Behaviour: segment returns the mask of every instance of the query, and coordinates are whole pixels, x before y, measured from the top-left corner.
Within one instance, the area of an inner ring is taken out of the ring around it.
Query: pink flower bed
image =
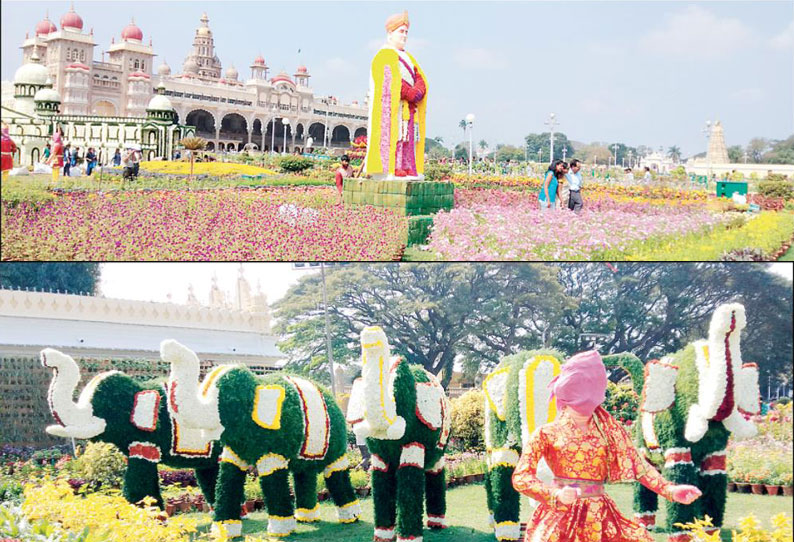
[[[584,210],[578,215],[567,210],[541,212],[538,208],[537,195],[495,190],[456,190],[456,209],[436,215],[429,244],[430,250],[447,260],[581,260],[618,258],[625,257],[627,251],[638,243],[655,243],[662,239],[706,230],[722,222],[723,218],[700,207],[677,205],[662,206],[639,202],[618,202],[605,198],[586,200]]]
[[[38,208],[23,203],[16,207],[2,205],[2,260],[89,260],[102,261],[125,260],[393,260],[401,256],[407,234],[407,221],[389,210],[370,207],[345,208],[337,204],[335,189],[296,189],[268,190],[172,191],[74,194],[61,197]]]

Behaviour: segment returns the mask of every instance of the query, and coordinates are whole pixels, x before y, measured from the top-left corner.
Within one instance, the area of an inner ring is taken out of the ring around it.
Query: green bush
[[[104,489],[121,487],[126,469],[126,459],[113,444],[101,442],[92,442],[86,447],[85,452],[74,461],[72,468],[75,476],[86,480],[86,485],[92,489],[104,488]]]
[[[636,420],[639,403],[639,399],[631,384],[623,383],[618,384],[607,382],[606,397],[604,404],[604,408],[617,420],[623,423],[630,422],[629,425]]]
[[[436,162],[428,162],[425,167],[425,179],[429,181],[439,181],[449,177],[452,172],[452,167],[449,165]]]
[[[484,393],[480,390],[472,390],[451,401],[452,411],[452,434],[459,442],[459,447],[464,450],[471,451],[484,451],[485,447],[483,439],[484,415]]]
[[[686,177],[686,171],[684,167],[685,166],[678,166],[670,171],[670,175],[673,177],[678,179]]]
[[[354,488],[364,487],[368,486],[370,482],[369,473],[361,469],[356,468],[350,470],[350,481]]]
[[[769,173],[766,178],[765,180],[767,181],[778,182],[783,182],[787,181],[787,177],[783,174]]]
[[[301,173],[308,169],[312,168],[314,164],[313,160],[309,158],[300,156],[288,155],[281,157],[278,161],[278,165],[283,172]]]
[[[768,180],[758,183],[758,190],[760,194],[766,197],[774,197],[788,199],[794,198],[794,183],[777,180]]]

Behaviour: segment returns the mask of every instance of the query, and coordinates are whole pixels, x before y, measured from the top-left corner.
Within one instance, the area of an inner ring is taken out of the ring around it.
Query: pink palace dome
[[[35,30],[35,34],[40,36],[49,34],[57,31],[57,28],[53,22],[48,19],[50,18],[46,17],[36,25]]]
[[[133,19],[121,32],[121,37],[124,41],[128,39],[142,41],[143,37],[142,30],[135,24]]]
[[[74,11],[73,5],[70,10],[67,14],[63,15],[60,21],[61,28],[68,28],[77,30],[82,32],[83,26],[83,21],[81,17]]]

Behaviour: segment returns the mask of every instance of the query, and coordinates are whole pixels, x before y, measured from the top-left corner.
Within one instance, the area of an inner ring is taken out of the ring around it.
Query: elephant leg
[[[654,492],[639,483],[634,483],[633,494],[634,492],[634,499],[635,521],[649,530],[655,530],[656,515],[658,508],[658,495]]]
[[[156,463],[145,459],[139,458],[129,457],[123,487],[123,495],[128,502],[132,503],[136,503],[147,497],[154,498],[156,506],[163,509],[163,500],[160,492],[159,479]]]
[[[400,462],[397,472],[397,542],[405,541],[422,542],[422,524],[424,497],[424,460],[425,450],[421,444],[414,442],[403,446],[401,451]]]
[[[267,511],[269,515],[267,532],[269,536],[288,536],[296,527],[296,520],[294,516],[294,506],[289,484],[289,474],[287,468],[280,468],[260,477],[260,484],[265,500]]]
[[[204,496],[206,501],[209,505],[214,507],[215,499],[216,486],[219,470],[219,464],[208,467],[195,469],[195,474],[197,482]]]
[[[484,478],[484,484],[486,492],[486,501],[487,507],[489,514],[489,527],[492,528],[494,527],[494,511],[495,507],[494,498],[493,486],[491,480],[491,473],[490,466],[487,466]]]
[[[213,523],[211,531],[219,534],[224,533],[229,537],[240,536],[242,531],[241,514],[241,501],[243,500],[246,471],[243,464],[238,465],[230,461],[220,461],[215,493]]]
[[[512,476],[519,457],[518,451],[508,448],[501,448],[492,451],[490,457],[490,468],[488,475],[491,484],[495,535],[498,540],[505,541],[513,541],[520,539],[520,525],[519,521],[520,503],[520,495],[512,486]]]
[[[676,447],[667,449],[664,454],[665,462],[662,473],[665,478],[677,484],[683,484],[698,485],[698,473],[692,461],[691,451],[690,447]],[[688,542],[692,537],[673,525],[677,523],[683,524],[693,522],[696,517],[700,517],[701,509],[699,499],[688,505],[667,501],[666,529],[673,534],[668,535],[668,542]]]
[[[325,482],[333,501],[337,508],[337,516],[340,523],[351,523],[357,521],[361,514],[361,507],[359,502],[356,498],[349,474],[349,462],[346,455],[344,455],[330,464],[324,469]]]
[[[293,471],[292,474],[296,505],[295,512],[295,517],[298,522],[314,522],[319,521],[319,506],[317,502],[317,473],[313,471]]]
[[[727,492],[726,454],[725,449],[705,456],[700,466],[698,486],[703,493],[699,500],[702,512],[711,517],[715,530],[722,526],[724,518]]]
[[[443,455],[435,465],[425,472],[425,482],[427,521],[427,526],[432,529],[442,529],[448,526],[445,516],[446,506],[446,485],[444,459]]]
[[[371,479],[374,508],[374,521],[375,525],[374,542],[392,542],[395,538],[397,484],[396,469],[392,466],[387,465],[377,454],[371,454]]]

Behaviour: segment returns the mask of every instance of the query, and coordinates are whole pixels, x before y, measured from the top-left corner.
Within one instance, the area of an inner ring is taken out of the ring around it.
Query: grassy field
[[[487,523],[487,515],[484,486],[477,484],[448,490],[448,511],[447,516],[450,528],[440,531],[425,531],[425,542],[493,542],[495,539]],[[303,542],[327,542],[332,541],[371,542],[373,533],[372,498],[362,499],[363,520],[351,525],[336,524],[334,507],[328,502],[320,503],[321,522],[310,524],[299,524],[298,530],[289,538]],[[766,528],[770,525],[769,518],[781,512],[791,514],[793,497],[765,496],[731,493],[728,498],[726,528],[737,528],[739,518],[752,514],[756,515]],[[243,522],[243,535],[266,537],[267,513],[256,512],[249,515]],[[632,490],[630,485],[610,486],[609,492],[625,515],[631,515]],[[209,514],[192,514],[202,521],[204,529],[208,528],[210,520]],[[524,500],[522,511],[522,521],[526,521],[531,511]],[[654,534],[655,542],[663,542],[667,537],[662,534]],[[726,541],[730,541],[730,531],[723,529],[722,538]],[[664,513],[663,509],[658,518],[659,522],[663,521]]]

